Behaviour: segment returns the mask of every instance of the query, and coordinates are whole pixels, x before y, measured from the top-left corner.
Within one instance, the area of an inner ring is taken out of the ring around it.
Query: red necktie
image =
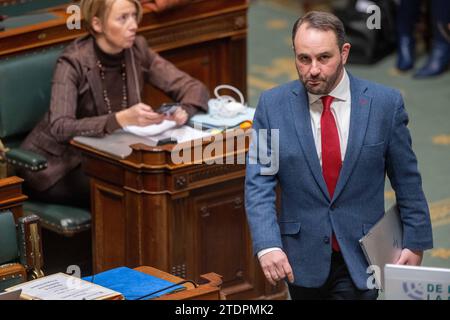
[[[322,157],[322,169],[324,178],[331,198],[333,197],[334,192],[338,179],[342,164],[340,146],[338,131],[334,117],[331,111],[331,104],[333,100],[333,96],[324,96],[321,98],[323,105],[323,111],[321,117],[321,135]],[[336,251],[340,251],[339,245],[333,231],[332,238],[332,248]]]

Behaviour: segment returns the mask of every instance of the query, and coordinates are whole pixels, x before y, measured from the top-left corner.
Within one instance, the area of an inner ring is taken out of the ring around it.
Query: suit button
[[[338,206],[334,204],[331,206],[332,211],[333,210],[334,210],[338,208]]]
[[[329,244],[330,240],[328,236],[326,236],[323,238],[323,242],[326,244]]]

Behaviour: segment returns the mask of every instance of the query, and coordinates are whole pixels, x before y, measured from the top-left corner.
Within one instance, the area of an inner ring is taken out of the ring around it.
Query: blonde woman
[[[145,39],[136,34],[142,15],[141,3],[137,0],[82,0],[80,6],[89,35],[76,40],[67,47],[58,60],[52,82],[51,102],[49,111],[24,141],[22,147],[46,156],[49,167],[36,173],[22,172],[25,182],[26,193],[35,200],[58,202],[79,206],[89,206],[89,190],[88,181],[80,169],[81,156],[69,143],[74,136],[102,136],[129,125],[145,126],[160,123],[165,119],[177,121],[178,126],[186,123],[188,118],[200,110],[207,110],[208,91],[204,85],[178,69],[149,48]],[[144,83],[149,83],[165,92],[175,101],[179,102],[180,106],[172,116],[165,116],[155,112],[152,107],[143,103],[140,98]]]

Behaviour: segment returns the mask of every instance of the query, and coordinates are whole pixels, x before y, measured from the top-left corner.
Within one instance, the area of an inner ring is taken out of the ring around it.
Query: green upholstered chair
[[[7,288],[19,284],[25,281],[43,276],[42,268],[43,264],[43,257],[39,221],[38,216],[32,215],[20,218],[17,225],[16,224],[12,212],[8,210],[0,212],[0,292]]]
[[[45,158],[32,152],[18,148],[21,142],[42,117],[49,107],[52,77],[57,58],[63,50],[63,46],[56,46],[50,48],[37,50],[27,53],[6,57],[0,57],[0,138],[9,150],[6,154],[6,159],[9,165],[24,167],[29,170],[34,171],[45,169],[47,164]],[[89,211],[75,207],[31,201],[32,199],[24,203],[24,210],[26,214],[33,213],[41,218],[42,227],[66,236],[70,236],[90,228],[91,216]]]

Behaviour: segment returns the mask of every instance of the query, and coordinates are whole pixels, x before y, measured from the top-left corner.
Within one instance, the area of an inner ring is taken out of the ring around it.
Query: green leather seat
[[[18,148],[23,139],[42,117],[49,107],[51,88],[51,81],[56,61],[64,47],[60,45],[46,49],[41,49],[28,53],[7,57],[0,58],[0,137],[5,145],[11,150],[6,153],[7,161],[12,166],[21,166],[33,171],[37,171],[46,168],[46,160],[43,156]],[[43,227],[67,236],[90,228],[91,217],[90,212],[83,209],[46,203],[36,203],[31,199],[24,204],[25,212],[34,213],[39,216]]]
[[[24,203],[24,210],[27,212],[32,212],[40,217],[42,221],[45,221],[46,228],[65,235],[69,236],[88,229],[90,228],[91,218],[90,212],[84,209],[76,207],[33,201],[28,201]]]

